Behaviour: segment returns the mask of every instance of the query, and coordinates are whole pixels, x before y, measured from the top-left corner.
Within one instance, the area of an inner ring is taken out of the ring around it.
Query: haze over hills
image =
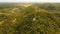
[[[4,8],[5,6],[5,8],[10,7],[18,7],[30,4],[31,5],[38,6],[36,7],[42,8],[48,10],[60,10],[60,4],[58,3],[0,3],[0,8]]]

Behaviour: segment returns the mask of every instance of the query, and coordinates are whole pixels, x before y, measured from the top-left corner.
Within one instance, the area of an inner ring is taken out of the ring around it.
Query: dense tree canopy
[[[57,13],[56,12],[49,12],[48,10],[46,10],[37,6],[33,6],[33,5],[32,6],[26,7],[27,8],[23,7],[20,9],[20,7],[18,7],[18,9],[16,9],[16,7],[15,8],[12,8],[10,9],[9,7],[6,11],[4,9],[1,9],[3,12],[0,12],[0,13],[2,13],[2,14],[0,14],[0,34],[60,34],[60,13],[57,12]],[[50,6],[50,9],[51,9],[51,6]],[[24,9],[23,9],[24,8]],[[15,9],[15,10],[14,10]],[[22,10],[21,10],[22,9]],[[13,12],[13,13],[12,12]],[[4,14],[3,14],[4,13]]]

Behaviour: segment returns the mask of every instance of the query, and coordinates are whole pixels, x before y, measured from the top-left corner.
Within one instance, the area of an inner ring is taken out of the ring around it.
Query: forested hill
[[[59,11],[60,9],[60,3],[35,3],[34,5],[39,7],[50,11],[51,10],[55,10]]]
[[[37,6],[30,4],[22,4],[19,6],[14,7],[16,6],[8,8],[6,8],[3,7],[4,9],[1,8],[0,11],[0,34],[60,34],[60,12],[54,11],[56,12],[52,12],[52,10],[50,10],[50,11],[43,8],[41,8]],[[49,7],[48,9],[50,9]],[[8,6],[8,5],[7,4],[7,6]]]

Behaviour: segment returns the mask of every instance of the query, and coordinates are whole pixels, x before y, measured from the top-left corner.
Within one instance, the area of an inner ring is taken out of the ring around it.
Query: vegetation
[[[59,7],[55,7],[55,6],[56,5],[52,6],[49,5],[50,8],[46,9],[47,8],[43,8],[45,7],[43,3],[43,7],[44,6],[42,9],[41,4],[38,4],[37,6],[34,4],[35,5],[31,4],[27,6],[27,4],[22,5],[24,6],[18,6],[10,7],[7,5],[6,7],[8,6],[8,8],[5,8],[4,7],[0,8],[0,34],[60,34],[60,10],[56,8],[60,8]],[[55,9],[52,8],[53,6],[54,8]],[[47,3],[47,5],[48,5],[48,4]],[[25,5],[26,5],[26,6],[25,7]],[[47,6],[46,5],[46,7],[47,7]],[[57,10],[56,11],[56,9],[57,9]]]

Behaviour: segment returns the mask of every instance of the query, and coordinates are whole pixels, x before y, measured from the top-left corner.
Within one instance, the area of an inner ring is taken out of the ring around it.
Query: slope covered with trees
[[[9,8],[7,9],[6,7],[5,10],[3,9],[0,10],[0,34],[60,34],[60,12],[51,12],[51,10],[49,11],[44,9],[37,6],[35,6],[32,5],[27,7],[22,6],[24,7],[20,6],[22,7]],[[3,11],[3,12],[2,13],[2,11]]]

